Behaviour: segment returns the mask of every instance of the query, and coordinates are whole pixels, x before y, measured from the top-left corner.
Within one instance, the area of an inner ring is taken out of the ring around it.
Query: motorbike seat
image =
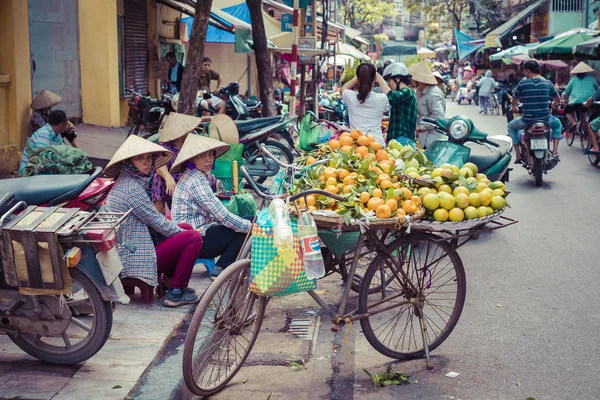
[[[36,205],[47,204],[47,206],[55,206],[70,200],[82,193],[85,189],[102,171],[102,167],[95,167],[93,173],[89,174],[47,175],[38,175],[34,176],[0,180],[0,193],[14,193],[15,201],[24,201],[29,205]]]
[[[256,107],[258,105],[259,101],[255,99],[246,99],[248,100],[244,100],[244,102],[248,108]]]
[[[467,142],[463,144],[467,147],[472,151],[470,152],[469,161],[477,165],[480,171],[485,171],[504,156],[506,153],[510,152],[510,146],[509,142],[502,140],[496,140],[492,137],[486,138],[491,142],[495,143],[500,147],[495,147],[491,145],[484,145],[473,142]]]
[[[251,132],[255,130],[263,128],[267,126],[275,124],[281,121],[285,117],[281,116],[274,116],[276,117],[259,118],[243,121],[234,121],[237,127],[238,131],[240,135]]]

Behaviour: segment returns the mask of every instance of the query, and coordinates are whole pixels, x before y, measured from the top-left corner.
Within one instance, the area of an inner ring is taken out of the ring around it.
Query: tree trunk
[[[197,92],[199,88],[199,80],[201,69],[207,30],[212,3],[212,0],[202,0],[196,2],[195,13],[189,44],[189,49],[187,61],[183,75],[178,107],[178,112],[191,115],[195,115],[196,109],[196,102]]]
[[[277,112],[275,107],[273,79],[274,75],[268,47],[267,40],[262,13],[262,0],[246,0],[250,14],[255,57],[258,76],[260,99],[263,105],[263,117],[275,116]]]

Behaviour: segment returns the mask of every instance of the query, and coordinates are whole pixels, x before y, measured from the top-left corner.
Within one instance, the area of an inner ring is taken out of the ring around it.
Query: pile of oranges
[[[322,159],[330,159],[328,165],[321,165],[309,170],[306,176],[296,181],[292,190],[292,194],[311,188],[321,189],[344,197],[346,201],[336,201],[324,196],[308,196],[299,200],[300,204],[311,211],[322,210],[332,210],[342,215],[348,214],[352,217],[373,216],[380,218],[388,218],[404,216],[416,213],[421,208],[421,199],[416,192],[417,187],[408,180],[404,180],[402,174],[404,170],[389,153],[387,149],[375,140],[372,135],[365,135],[359,130],[343,133],[338,139],[333,139],[305,158],[305,164],[310,165]]]

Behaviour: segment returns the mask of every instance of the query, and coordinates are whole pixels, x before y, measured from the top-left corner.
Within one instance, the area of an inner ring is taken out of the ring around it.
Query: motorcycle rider
[[[515,89],[512,101],[512,112],[519,112],[518,106],[519,100],[522,102],[523,115],[511,121],[508,125],[508,133],[513,141],[515,152],[515,164],[522,163],[520,152],[520,132],[527,128],[528,125],[537,122],[543,122],[548,124],[552,131],[551,136],[553,144],[553,154],[558,158],[558,147],[559,141],[562,137],[562,124],[558,119],[550,114],[550,109],[548,106],[548,100],[552,100],[553,107],[560,96],[551,82],[540,76],[539,69],[539,63],[533,59],[524,63],[524,69],[525,79],[521,80]]]
[[[415,137],[418,115],[417,101],[414,91],[409,87],[412,83],[410,74],[406,66],[401,63],[394,63],[385,68],[383,78],[379,73],[376,77],[378,83],[382,89],[383,93],[387,95],[390,106],[390,119],[387,132],[386,142],[395,139],[403,145],[410,144],[414,149],[415,145]]]
[[[600,152],[597,136],[600,132],[600,117],[597,117],[588,124],[588,135],[592,145],[591,148],[585,151],[584,154],[596,153]],[[585,107],[589,107],[595,102],[600,102],[600,88],[596,90],[593,96],[588,99],[583,105]]]
[[[593,77],[589,74],[595,71],[582,60],[570,73],[572,77],[564,92],[565,101],[568,99],[568,104],[565,108],[565,114],[570,124],[569,131],[572,132],[576,125],[573,113],[581,107],[582,103],[591,97],[598,88],[598,85]]]
[[[222,83],[220,74],[210,68],[212,63],[211,59],[207,57],[203,57],[201,72],[199,79],[199,89],[201,90],[210,92],[210,82],[216,79],[217,83],[214,93],[206,94],[206,97],[201,102],[201,106],[205,108],[213,107],[219,114],[224,114],[226,111],[226,102],[217,96],[220,92],[221,83]],[[206,116],[211,115],[207,111],[202,113]]]

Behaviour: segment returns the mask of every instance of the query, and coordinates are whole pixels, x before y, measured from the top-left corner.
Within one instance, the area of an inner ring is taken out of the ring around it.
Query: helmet
[[[406,66],[402,63],[397,62],[399,63],[394,63],[387,66],[384,71],[383,76],[384,79],[388,79],[399,76],[406,76],[410,75],[410,74]]]
[[[393,61],[389,59],[385,61],[383,65],[384,70],[387,66],[388,66],[393,63]]]

